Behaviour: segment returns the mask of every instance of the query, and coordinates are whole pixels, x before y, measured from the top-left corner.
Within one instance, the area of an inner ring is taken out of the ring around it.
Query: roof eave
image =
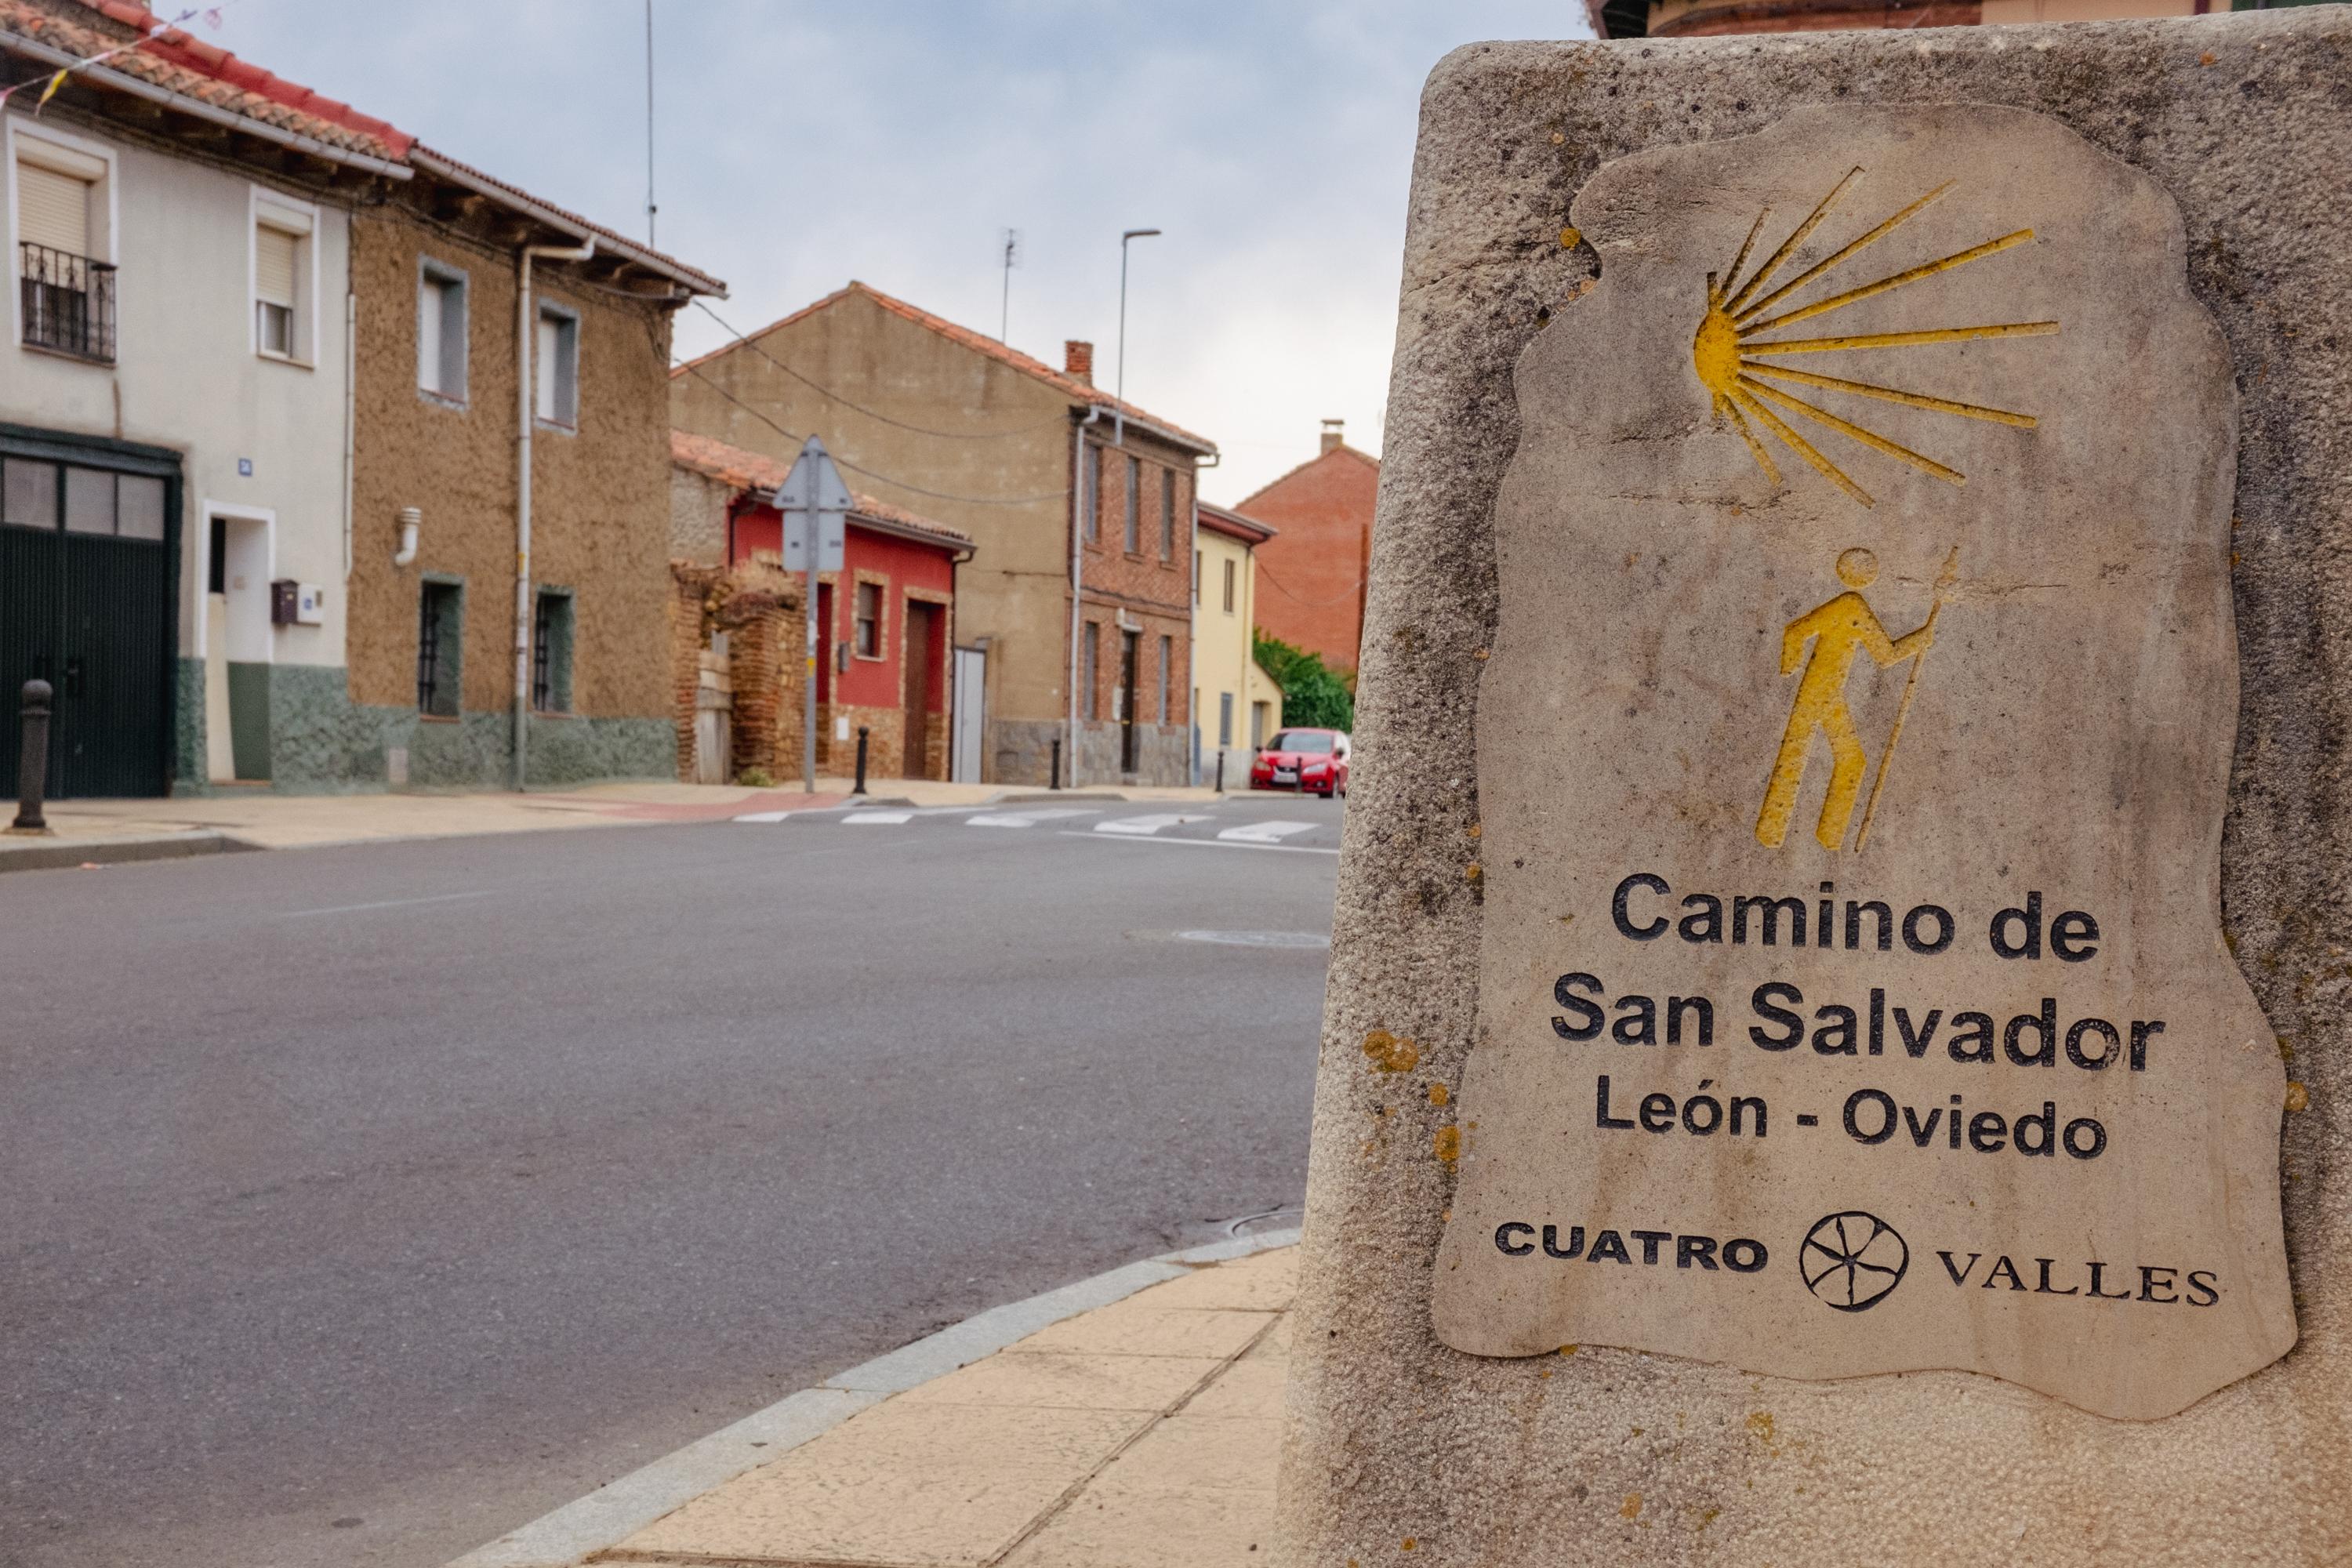
[[[958,563],[972,559],[976,547],[971,542],[951,539],[937,532],[853,510],[847,515],[848,523],[860,528],[953,552]]]
[[[600,251],[614,255],[697,293],[721,299],[729,298],[726,283],[593,226],[587,226],[540,202],[499,184],[419,146],[411,151],[408,161],[432,176],[464,188],[583,243],[593,241]]]
[[[1214,442],[1184,432],[1129,409],[1123,415],[1123,423],[1141,429],[1158,439],[1183,449],[1212,458],[1220,454]],[[1098,416],[1097,423],[1103,420],[1120,421],[1121,416],[1118,405],[1088,399],[1072,405],[1074,414],[1081,409]]]
[[[356,168],[387,178],[404,181],[413,178],[413,171],[401,163],[326,142],[100,66],[82,66],[73,72],[75,79],[137,97],[183,113],[330,162]],[[78,56],[14,32],[0,31],[0,47],[52,67],[68,68],[79,65]]]

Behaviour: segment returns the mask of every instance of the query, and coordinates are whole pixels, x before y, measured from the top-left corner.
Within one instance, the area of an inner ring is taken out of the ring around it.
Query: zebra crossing
[[[1304,814],[1275,817],[1258,816],[1266,804],[1235,800],[1152,811],[1092,806],[1019,804],[950,806],[895,805],[745,814],[731,820],[747,825],[789,824],[803,829],[866,830],[874,828],[973,829],[1000,834],[1032,829],[1101,842],[1149,843],[1337,855],[1342,811],[1313,803],[1283,803]]]

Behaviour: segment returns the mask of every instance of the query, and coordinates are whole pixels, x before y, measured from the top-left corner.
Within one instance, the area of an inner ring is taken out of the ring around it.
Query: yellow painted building
[[[1201,783],[1215,782],[1221,754],[1227,788],[1246,788],[1252,752],[1280,726],[1282,693],[1254,658],[1255,547],[1274,536],[1276,530],[1237,512],[1203,502],[1198,506],[1193,584],[1193,707]]]

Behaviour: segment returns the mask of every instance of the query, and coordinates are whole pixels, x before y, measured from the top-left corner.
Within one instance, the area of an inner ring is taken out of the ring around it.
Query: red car
[[[1328,797],[1347,795],[1351,746],[1349,734],[1337,730],[1292,728],[1276,732],[1252,763],[1251,788],[1295,789]]]

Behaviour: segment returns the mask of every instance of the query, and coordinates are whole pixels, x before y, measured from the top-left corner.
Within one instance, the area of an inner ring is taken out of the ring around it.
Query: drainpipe
[[[530,595],[532,461],[535,402],[532,374],[535,336],[532,300],[532,268],[536,260],[584,261],[595,254],[593,239],[577,247],[526,246],[519,249],[517,265],[518,382],[518,491],[511,751],[513,788],[520,793],[525,786],[532,620]]]
[[[342,531],[343,534],[342,572],[347,583],[353,569],[353,501],[355,436],[356,293],[347,291],[344,320],[345,398],[342,463],[343,492]]]
[[[1078,773],[1079,672],[1082,607],[1084,529],[1088,509],[1095,499],[1083,494],[1086,476],[1084,455],[1086,428],[1097,423],[1103,410],[1100,405],[1090,405],[1086,418],[1074,426],[1073,471],[1071,523],[1072,531],[1071,568],[1072,604],[1069,645],[1069,696],[1066,749],[1069,765],[1067,776],[1070,787],[1077,788]]]

